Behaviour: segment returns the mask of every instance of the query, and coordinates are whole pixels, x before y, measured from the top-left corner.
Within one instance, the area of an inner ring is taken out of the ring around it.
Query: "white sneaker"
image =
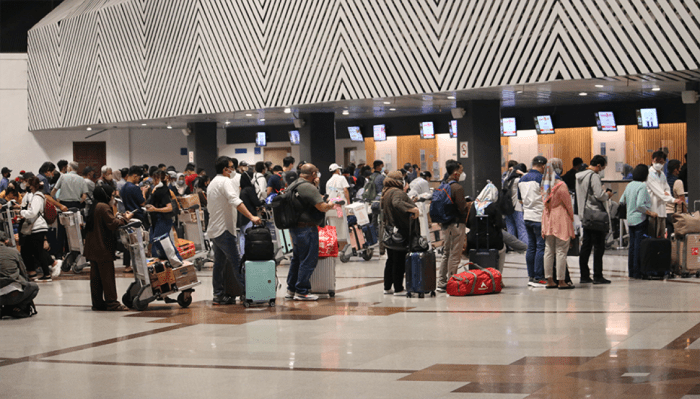
[[[389,295],[393,294],[393,290],[385,290],[383,291],[384,295]]]
[[[284,297],[286,299],[293,299],[295,295],[295,293],[287,289],[286,294]]]
[[[393,296],[406,296],[406,292],[405,290],[401,290],[403,291],[394,292]]]
[[[305,295],[299,294],[298,293],[294,295],[294,300],[305,301],[316,301],[320,298],[316,295],[308,294]]]
[[[57,260],[55,264],[55,266],[50,267],[51,269],[51,274],[52,278],[56,278],[56,277],[60,276],[61,272],[61,268],[63,261],[61,260]]]

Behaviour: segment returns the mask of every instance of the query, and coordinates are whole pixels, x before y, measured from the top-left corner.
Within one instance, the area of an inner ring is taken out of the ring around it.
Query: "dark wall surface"
[[[0,53],[27,53],[27,32],[37,23],[64,0],[0,0]]]

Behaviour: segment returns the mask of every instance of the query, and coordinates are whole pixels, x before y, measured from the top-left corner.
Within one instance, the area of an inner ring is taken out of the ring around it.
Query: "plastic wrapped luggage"
[[[319,258],[315,269],[311,276],[310,281],[311,288],[310,293],[328,295],[331,297],[335,297],[336,285],[336,257],[328,257],[326,258]]]
[[[476,220],[475,233],[477,238],[476,243],[476,248],[469,251],[470,269],[477,269],[477,265],[483,268],[493,268],[499,270],[500,266],[500,259],[499,250],[487,248],[490,246],[488,228],[482,229],[482,225],[488,225],[488,216],[484,215],[477,215]],[[480,247],[480,238],[485,229],[486,241],[486,248],[482,249]]]
[[[436,283],[436,260],[434,251],[427,251],[425,252],[409,252],[406,256],[406,285],[407,297],[411,297],[415,292],[422,299],[427,293],[435,297]]]
[[[274,260],[268,260],[266,261],[246,261],[244,264],[245,288],[245,296],[241,298],[244,306],[248,307],[252,304],[257,304],[268,303],[271,308],[275,306],[276,289],[277,285],[276,276],[276,265]]]
[[[687,277],[693,274],[697,277],[700,277],[700,234],[688,234],[681,238],[673,241],[673,258],[674,272],[683,277]]]

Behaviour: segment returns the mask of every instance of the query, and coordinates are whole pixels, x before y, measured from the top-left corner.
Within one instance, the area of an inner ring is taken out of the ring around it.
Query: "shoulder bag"
[[[607,212],[589,208],[587,206],[587,197],[584,206],[584,212],[582,226],[583,224],[584,229],[605,232],[609,231],[610,227],[610,221]],[[592,173],[589,179],[589,187],[586,194],[587,196],[591,194],[592,186]],[[594,197],[596,201],[601,202],[601,201]]]

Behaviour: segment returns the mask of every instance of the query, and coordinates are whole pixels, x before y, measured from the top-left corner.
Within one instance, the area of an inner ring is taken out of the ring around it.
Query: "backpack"
[[[376,198],[377,194],[376,188],[375,181],[379,174],[378,172],[374,172],[366,182],[364,187],[364,191],[362,195],[362,199],[366,201],[372,201]]]
[[[451,197],[451,191],[450,182],[442,183],[433,193],[429,211],[432,222],[444,224],[450,223],[455,217],[455,207]]]
[[[504,216],[508,216],[514,214],[515,210],[512,199],[512,189],[515,179],[511,179],[500,191],[501,191],[499,195],[498,206],[501,212]]]
[[[274,260],[275,256],[274,244],[273,244],[271,232],[266,226],[254,226],[245,230],[245,258],[249,261],[265,261]]]
[[[297,180],[293,184],[289,186],[287,190],[273,198],[270,204],[273,211],[275,224],[278,229],[287,229],[296,227],[301,213],[301,207],[297,198],[297,186],[301,184],[301,180]]]
[[[41,194],[44,199],[45,203],[44,211],[42,216],[43,216],[47,224],[50,225],[54,223],[57,219],[58,215],[56,207],[46,199],[46,197],[42,194]]]

